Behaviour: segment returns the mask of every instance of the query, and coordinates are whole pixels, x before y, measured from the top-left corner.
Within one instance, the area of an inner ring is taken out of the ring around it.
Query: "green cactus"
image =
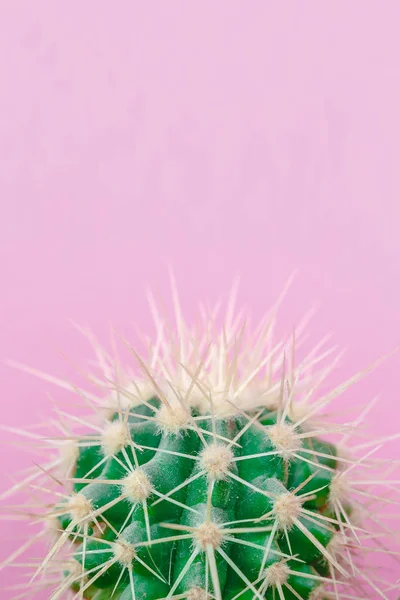
[[[127,344],[140,367],[141,375],[127,375],[99,346],[90,334],[104,378],[91,377],[101,394],[87,392],[67,384],[92,409],[89,417],[60,412],[64,440],[56,435],[51,443],[61,450],[61,458],[53,460],[28,480],[36,482],[36,489],[56,496],[42,516],[57,539],[33,575],[33,581],[55,570],[63,573],[61,583],[54,585],[51,599],[123,600],[156,599],[221,600],[326,600],[357,597],[351,587],[355,575],[375,594],[377,586],[368,574],[360,570],[353,558],[363,545],[363,535],[370,545],[374,532],[367,532],[362,524],[371,509],[370,502],[379,497],[367,491],[364,472],[360,490],[355,473],[367,464],[371,467],[371,445],[364,456],[353,458],[348,444],[363,419],[340,426],[317,417],[329,402],[366,373],[359,373],[337,388],[314,399],[319,386],[333,366],[311,373],[330,352],[317,356],[317,347],[296,367],[293,343],[289,349],[272,343],[274,314],[244,340],[244,329],[228,315],[219,332],[214,319],[205,318],[202,337],[185,325],[177,306],[177,326],[175,334],[157,315],[158,340],[144,360]],[[338,444],[326,442],[324,437],[337,433]],[[380,587],[379,596],[389,598]],[[359,500],[367,497],[365,508]]]
[[[330,484],[337,470],[336,448],[313,437],[302,438],[302,431],[285,414],[263,408],[218,419],[212,412],[203,416],[194,409],[163,403],[161,398],[152,397],[135,408],[115,413],[97,441],[82,439],[77,460],[73,495],[58,506],[63,533],[80,542],[75,554],[76,568],[70,576],[77,591],[80,587],[85,598],[113,597],[128,600],[132,598],[167,598],[183,594],[192,599],[206,597],[206,590],[215,598],[269,598],[275,589],[284,590],[284,598],[307,598],[321,583],[329,562],[345,575],[345,571],[329,552],[329,544],[340,528],[330,507]],[[89,535],[88,528],[95,530],[96,519],[103,520],[103,532]],[[81,573],[89,574],[78,584]],[[106,459],[99,469],[101,457]]]

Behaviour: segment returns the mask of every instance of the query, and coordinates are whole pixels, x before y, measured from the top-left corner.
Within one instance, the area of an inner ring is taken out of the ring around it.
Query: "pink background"
[[[227,293],[236,273],[241,276],[240,300],[248,302],[257,317],[274,299],[294,267],[300,270],[283,312],[288,328],[316,301],[320,307],[311,327],[314,340],[333,329],[336,343],[349,349],[343,373],[349,375],[399,343],[399,274],[400,40],[398,34],[400,3],[359,0],[327,2],[191,1],[5,0],[0,1],[0,282],[0,359],[13,358],[53,373],[73,377],[74,368],[59,354],[60,349],[80,364],[92,355],[67,319],[89,324],[106,341],[110,321],[129,336],[133,320],[145,329],[150,324],[144,286],[157,284],[168,299],[167,264],[172,264],[188,311],[200,299]],[[47,392],[60,399],[65,396],[49,385],[1,365],[1,422],[22,425],[43,419],[51,413]],[[378,434],[399,430],[398,356],[389,361],[348,396],[356,402],[382,392],[381,404],[373,413],[373,426]],[[14,468],[31,464],[29,455],[3,445],[0,488],[8,487]],[[2,521],[2,540],[23,535],[23,529]],[[3,585],[17,582],[16,571],[0,574]],[[4,557],[16,544],[15,540],[0,546]],[[389,449],[398,456],[399,443]]]

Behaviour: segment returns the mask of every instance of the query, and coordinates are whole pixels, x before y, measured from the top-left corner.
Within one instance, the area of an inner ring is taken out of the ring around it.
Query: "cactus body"
[[[73,495],[60,509],[66,512],[60,518],[64,530],[72,538],[86,527],[93,529],[96,516],[106,524],[100,537],[87,535],[78,547],[75,557],[80,566],[75,573],[90,573],[79,586],[75,581],[73,586],[88,598],[114,597],[123,600],[142,597],[154,599],[184,594],[191,598],[206,598],[206,589],[212,597],[270,598],[276,586],[285,591],[285,598],[307,598],[321,584],[329,557],[329,543],[340,525],[327,526],[325,518],[335,519],[329,507],[330,484],[337,465],[334,446],[314,439],[320,455],[313,455],[313,442],[299,437],[302,428],[294,429],[289,418],[269,409],[254,410],[245,416],[233,415],[223,418],[188,409],[185,422],[176,430],[170,431],[158,415],[164,411],[174,422],[174,411],[181,409],[180,404],[164,408],[160,399],[150,397],[147,402],[121,414],[116,412],[103,434],[103,444],[82,440],[77,461]],[[125,444],[112,456],[106,456],[104,438],[120,428],[128,433],[119,437]],[[102,456],[107,457],[101,469],[95,468]],[[77,514],[76,506],[82,506],[82,514]]]

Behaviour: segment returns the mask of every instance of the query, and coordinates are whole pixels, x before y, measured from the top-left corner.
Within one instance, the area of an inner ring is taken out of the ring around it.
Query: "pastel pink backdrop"
[[[59,349],[82,365],[91,353],[68,319],[89,325],[107,342],[109,322],[133,337],[132,321],[150,327],[144,287],[158,285],[168,299],[167,264],[173,266],[184,303],[190,313],[199,299],[227,294],[236,273],[241,276],[240,300],[247,302],[256,317],[273,301],[293,268],[300,270],[282,314],[288,328],[316,301],[320,308],[310,328],[314,340],[333,329],[337,344],[349,348],[342,374],[349,375],[399,343],[399,255],[400,55],[400,5],[397,1],[273,2],[102,1],[2,0],[0,7],[0,261],[1,267],[0,358],[11,358],[60,375],[73,376],[74,367],[62,358]],[[48,394],[63,399],[65,395],[45,383],[1,365],[1,421],[7,425],[25,425],[45,419],[52,409]],[[398,357],[393,357],[348,396],[355,402],[382,394],[371,421],[377,436],[399,430]],[[32,458],[17,448],[2,446],[0,488],[8,487],[17,467],[30,466]],[[24,534],[24,527],[2,521],[1,556],[7,556]],[[16,571],[0,573],[2,585],[18,582]],[[393,444],[389,451],[397,456],[400,445]]]

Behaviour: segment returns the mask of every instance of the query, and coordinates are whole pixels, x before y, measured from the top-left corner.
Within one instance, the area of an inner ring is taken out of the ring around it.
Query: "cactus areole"
[[[46,495],[44,521],[54,540],[34,574],[31,585],[48,578],[52,600],[65,597],[92,600],[222,599],[323,600],[359,597],[350,591],[354,576],[361,576],[375,598],[376,584],[360,570],[355,555],[372,535],[359,526],[370,509],[360,510],[356,474],[364,459],[352,457],[350,438],[360,420],[344,426],[322,417],[329,402],[363,374],[359,374],[332,392],[319,393],[319,385],[333,367],[324,363],[329,351],[312,348],[297,367],[293,348],[302,341],[293,339],[286,346],[272,341],[274,311],[252,333],[232,316],[232,306],[219,330],[216,318],[204,313],[202,334],[187,327],[176,302],[176,332],[157,315],[157,335],[147,356],[140,355],[127,344],[138,367],[137,375],[127,375],[91,336],[104,379],[96,378],[97,393],[74,389],[89,409],[87,417],[64,412],[59,428],[66,435],[49,440],[62,454],[35,474],[37,487]],[[326,441],[327,435],[337,434],[338,445]]]

